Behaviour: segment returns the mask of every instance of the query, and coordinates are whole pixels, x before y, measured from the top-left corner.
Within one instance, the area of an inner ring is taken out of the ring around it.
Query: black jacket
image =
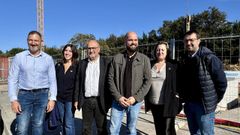
[[[55,65],[56,72],[57,86],[58,89],[57,94],[57,100],[60,101],[65,102],[63,101],[73,102],[73,97],[75,86],[76,77],[77,73],[78,66],[77,63],[70,66],[66,73],[64,71],[64,67],[63,63],[60,62]]]
[[[182,97],[184,102],[189,102],[193,101],[196,102],[200,102],[203,104],[205,111],[206,115],[208,113],[214,112],[216,108],[218,102],[220,102],[226,90],[227,86],[227,80],[223,69],[222,62],[216,57],[212,51],[205,47],[200,47],[198,51],[194,57],[190,58],[189,56],[185,55],[184,59],[181,60],[180,79],[180,97]],[[190,70],[189,65],[192,66]]]
[[[111,106],[112,98],[111,94],[109,91],[107,83],[107,77],[110,61],[110,59],[105,57],[100,56],[100,67],[99,86],[99,95],[100,93],[99,99],[98,101],[100,102],[101,110],[104,114],[106,114]],[[74,96],[74,101],[78,101],[78,108],[79,110],[82,106],[84,102],[85,96],[84,98],[85,92],[85,84],[86,70],[88,62],[88,60],[87,58],[82,60],[79,63],[78,74],[77,72],[76,86]],[[90,83],[89,85],[91,85]]]
[[[164,96],[162,97],[164,97],[163,102],[164,100],[164,111],[163,113],[164,117],[175,117],[179,110],[179,101],[177,89],[177,77],[177,66],[176,62],[172,62],[168,61],[170,62],[166,62],[166,78],[163,84],[163,88],[162,88]],[[148,94],[147,95],[145,98],[145,110],[146,112],[150,110],[151,108],[151,106],[148,97],[149,99]],[[153,66],[155,62],[153,60],[151,63],[152,67]]]

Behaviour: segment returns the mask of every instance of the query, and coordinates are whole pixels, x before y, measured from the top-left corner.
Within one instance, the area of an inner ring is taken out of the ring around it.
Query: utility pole
[[[185,23],[186,27],[185,25],[186,31],[186,32],[190,31],[190,30],[191,16],[189,15],[187,15],[185,19]]]
[[[43,51],[45,47],[44,40],[44,0],[37,0],[37,31],[41,33],[42,37],[42,49]]]
[[[191,16],[189,12],[189,2],[190,1],[186,0],[186,15],[187,13],[185,20],[185,32],[186,32],[190,31],[191,27],[190,25],[191,21]]]

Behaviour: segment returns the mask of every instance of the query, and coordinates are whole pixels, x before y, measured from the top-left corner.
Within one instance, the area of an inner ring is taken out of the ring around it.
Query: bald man
[[[94,119],[96,124],[98,135],[106,135],[107,133],[107,126],[106,128],[107,122],[106,115],[111,105],[111,99],[112,99],[108,88],[106,84],[106,81],[108,69],[110,61],[108,58],[100,56],[100,47],[99,43],[95,40],[90,40],[87,44],[87,53],[88,57],[87,58],[80,61],[79,66],[76,82],[75,96],[74,98],[75,102],[74,105],[76,109],[78,109],[82,108],[83,123],[83,127],[82,134],[85,135],[92,135],[92,126]]]
[[[138,49],[138,35],[134,32],[128,32],[125,36],[126,51],[118,54],[114,57],[109,70],[108,79],[109,86],[113,97],[112,109],[111,109],[110,132],[111,135],[118,135],[121,127],[121,122],[123,118],[125,111],[127,116],[127,133],[125,134],[132,135],[136,135],[136,124],[138,116],[144,97],[148,92],[151,84],[150,82],[151,78],[151,72],[150,62],[149,58],[145,55],[137,51]]]

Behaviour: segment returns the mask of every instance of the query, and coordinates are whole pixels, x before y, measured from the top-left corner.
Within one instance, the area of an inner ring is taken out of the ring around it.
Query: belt
[[[39,92],[48,90],[50,88],[41,88],[37,89],[33,89],[29,90],[23,89],[19,89],[20,91],[29,92]]]
[[[96,99],[100,96],[92,96],[90,97],[84,97],[87,99]]]

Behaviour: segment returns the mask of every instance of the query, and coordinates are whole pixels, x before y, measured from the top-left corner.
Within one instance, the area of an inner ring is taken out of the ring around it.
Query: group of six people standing
[[[35,135],[39,135],[43,134],[43,123],[46,111],[48,113],[57,107],[59,111],[62,124],[61,127],[61,133],[65,135],[75,135],[74,114],[76,109],[82,109],[82,135],[91,135],[93,130],[92,126],[95,121],[97,134],[102,135],[119,135],[122,123],[122,119],[126,113],[126,134],[131,135],[137,135],[136,126],[138,116],[142,106],[143,100],[145,100],[145,112],[151,110],[157,135],[175,135],[175,117],[181,110],[182,103],[184,103],[184,109],[188,122],[189,130],[191,134],[214,135],[214,112],[217,105],[223,97],[227,86],[227,82],[221,61],[208,49],[200,45],[200,37],[198,31],[192,30],[184,34],[184,43],[186,51],[186,55],[179,61],[172,60],[170,56],[170,50],[167,42],[160,42],[155,46],[154,53],[154,58],[150,61],[148,57],[138,51],[138,35],[134,32],[128,32],[125,36],[125,42],[126,50],[116,55],[111,58],[100,55],[100,44],[95,40],[89,40],[87,43],[87,58],[77,62],[78,57],[77,48],[73,45],[69,44],[65,45],[62,51],[63,60],[55,65],[51,56],[41,51],[42,35],[36,31],[31,31],[28,35],[27,41],[29,49],[17,54],[13,59],[9,73],[8,83],[9,87],[9,95],[12,109],[16,114],[16,135],[26,135],[29,133]],[[109,126],[107,124],[107,114],[111,107]]]

